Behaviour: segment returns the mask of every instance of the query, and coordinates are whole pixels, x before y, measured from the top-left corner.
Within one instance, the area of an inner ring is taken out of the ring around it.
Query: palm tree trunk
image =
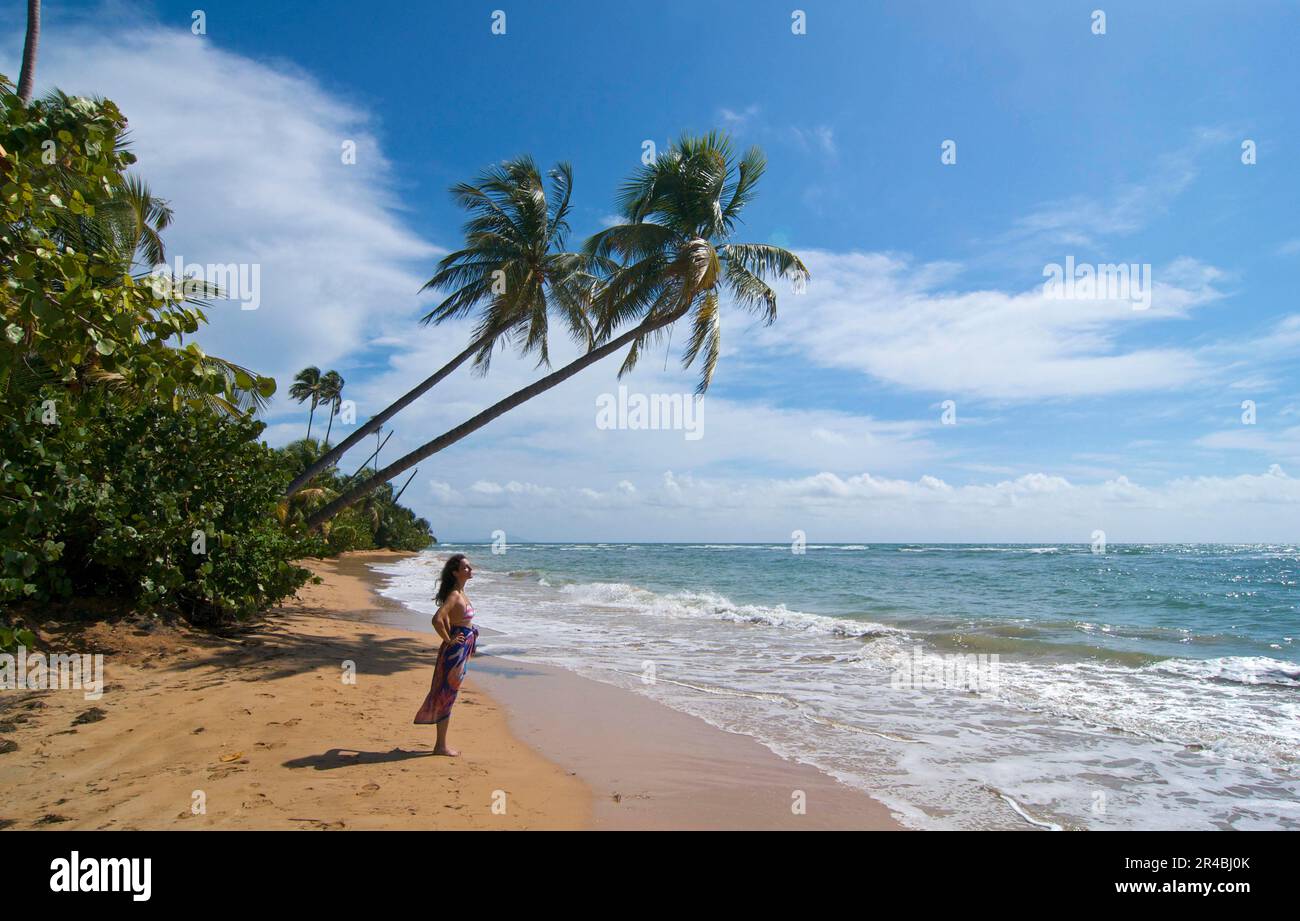
[[[384,483],[430,456],[455,443],[509,411],[559,384],[638,338],[674,322],[688,311],[692,299],[687,299],[683,305],[660,317],[646,320],[628,332],[604,345],[588,352],[556,371],[507,397],[453,429],[430,441],[379,471],[370,479],[346,492],[310,516],[307,523],[310,528],[316,528]]]
[[[326,448],[328,447],[330,434],[332,427],[332,420],[335,413],[335,409],[331,403],[331,410],[327,427],[327,431],[324,444]]]
[[[40,0],[27,0],[27,24],[18,91],[19,100],[25,105],[29,103],[33,92],[35,71],[40,33]]]
[[[402,495],[418,473],[418,467],[411,475],[406,482],[393,498],[392,502],[395,506],[400,499],[401,495]]]
[[[491,334],[487,334],[472,343],[462,352],[433,374],[386,408],[371,418],[336,447],[326,452],[291,482],[284,495],[291,495],[301,488],[320,472],[337,461],[349,450],[370,434],[379,428],[389,419],[441,381],[481,348]]]
[[[306,436],[306,440],[310,440],[310,435],[315,410],[317,402],[314,396],[313,398],[309,413],[309,424]]]

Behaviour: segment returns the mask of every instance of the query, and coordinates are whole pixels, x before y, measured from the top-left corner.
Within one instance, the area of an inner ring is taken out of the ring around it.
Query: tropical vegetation
[[[7,79],[0,76],[0,648],[31,641],[33,635],[17,624],[30,613],[168,610],[205,622],[223,622],[259,610],[292,594],[311,574],[294,560],[356,547],[428,544],[428,525],[378,491],[331,530],[313,535],[294,516],[280,514],[285,484],[301,469],[291,451],[270,449],[259,440],[265,424],[254,417],[275,391],[275,381],[201,350],[192,340],[220,292],[206,285],[183,285],[147,272],[146,267],[163,262],[163,239],[172,211],[127,169],[135,162],[125,142],[127,121],[111,102],[53,94],[25,105]],[[336,412],[343,378],[326,375],[321,396]]]

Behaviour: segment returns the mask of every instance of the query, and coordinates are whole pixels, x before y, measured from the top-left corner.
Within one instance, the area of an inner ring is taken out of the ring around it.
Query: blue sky
[[[219,308],[201,344],[287,381],[306,363],[339,369],[363,419],[460,350],[468,326],[419,327],[432,298],[416,293],[440,255],[457,245],[461,220],[445,189],[496,160],[526,152],[544,164],[567,158],[576,173],[575,243],[606,223],[619,182],[639,165],[643,142],[719,127],[766,152],[770,167],[738,238],[790,246],[814,271],[806,294],[781,291],[780,320],[765,329],[735,310],[724,317],[724,354],[705,405],[703,436],[596,428],[595,398],[616,388],[617,359],[601,364],[426,463],[406,495],[445,538],[484,537],[496,529],[534,539],[786,539],[797,528],[814,540],[1082,540],[1100,528],[1113,540],[1296,540],[1300,506],[1300,324],[1296,93],[1298,4],[1181,2],[1105,4],[1106,34],[1093,34],[1092,3],[805,3],[807,34],[791,34],[792,2],[498,2],[481,4],[205,3],[207,35],[191,34],[192,3],[58,5],[46,15],[38,85],[114,98],[131,120],[141,174],[178,209],[169,250],[195,262],[258,262],[265,288],[258,311]],[[533,378],[532,366],[501,355],[486,380],[463,371],[399,417],[384,457],[390,460]],[[1048,300],[1042,291],[1045,264],[1150,263],[1155,292],[1146,311],[1115,300]],[[663,346],[622,382],[636,393],[688,393],[696,377],[677,364],[684,332],[665,367]],[[268,415],[268,440],[278,445],[305,431],[305,410],[281,398]],[[0,70],[14,76],[21,47],[21,10],[0,13]],[[357,164],[341,163],[342,141],[357,141]],[[505,10],[506,35],[492,35],[492,10]],[[941,425],[943,400],[955,401],[957,424]],[[943,141],[956,141],[956,164],[940,163]],[[1242,424],[1242,401],[1256,402],[1256,424]],[[1258,162],[1242,164],[1244,140],[1254,141]],[[558,336],[551,347],[560,360],[574,353]]]

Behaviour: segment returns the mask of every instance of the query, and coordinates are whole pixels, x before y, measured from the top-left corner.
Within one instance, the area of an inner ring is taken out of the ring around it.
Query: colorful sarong
[[[467,670],[469,659],[474,653],[479,630],[474,626],[457,625],[450,628],[451,640],[443,642],[440,646],[430,690],[414,720],[414,724],[437,724],[448,718]]]

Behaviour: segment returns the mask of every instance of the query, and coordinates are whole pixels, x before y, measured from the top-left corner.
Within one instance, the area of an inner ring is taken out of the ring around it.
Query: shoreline
[[[498,633],[490,629],[490,615],[480,627],[482,653],[472,661],[464,687],[482,687],[490,698],[503,705],[511,731],[551,761],[576,774],[596,794],[590,828],[604,830],[905,830],[885,804],[812,766],[784,759],[752,737],[731,733],[630,690],[596,681],[560,668],[492,655]],[[384,606],[376,614],[380,622],[432,634],[422,615],[377,594],[388,577],[361,564],[358,576],[369,581]],[[797,795],[803,812],[795,812]]]
[[[222,637],[185,627],[97,623],[54,632],[54,647],[105,653],[105,691],[99,700],[85,700],[81,691],[11,691],[0,695],[0,734],[18,745],[0,756],[0,784],[13,793],[0,809],[0,829],[204,829],[901,830],[886,805],[810,766],[785,760],[751,737],[730,733],[636,693],[556,668],[492,656],[493,630],[484,628],[485,653],[473,659],[453,717],[449,742],[463,753],[455,759],[432,756],[434,728],[410,723],[430,681],[438,642],[423,616],[378,593],[388,577],[369,566],[412,555],[382,550],[302,562],[323,579],[240,635]],[[355,663],[355,684],[343,681],[347,662]]]

